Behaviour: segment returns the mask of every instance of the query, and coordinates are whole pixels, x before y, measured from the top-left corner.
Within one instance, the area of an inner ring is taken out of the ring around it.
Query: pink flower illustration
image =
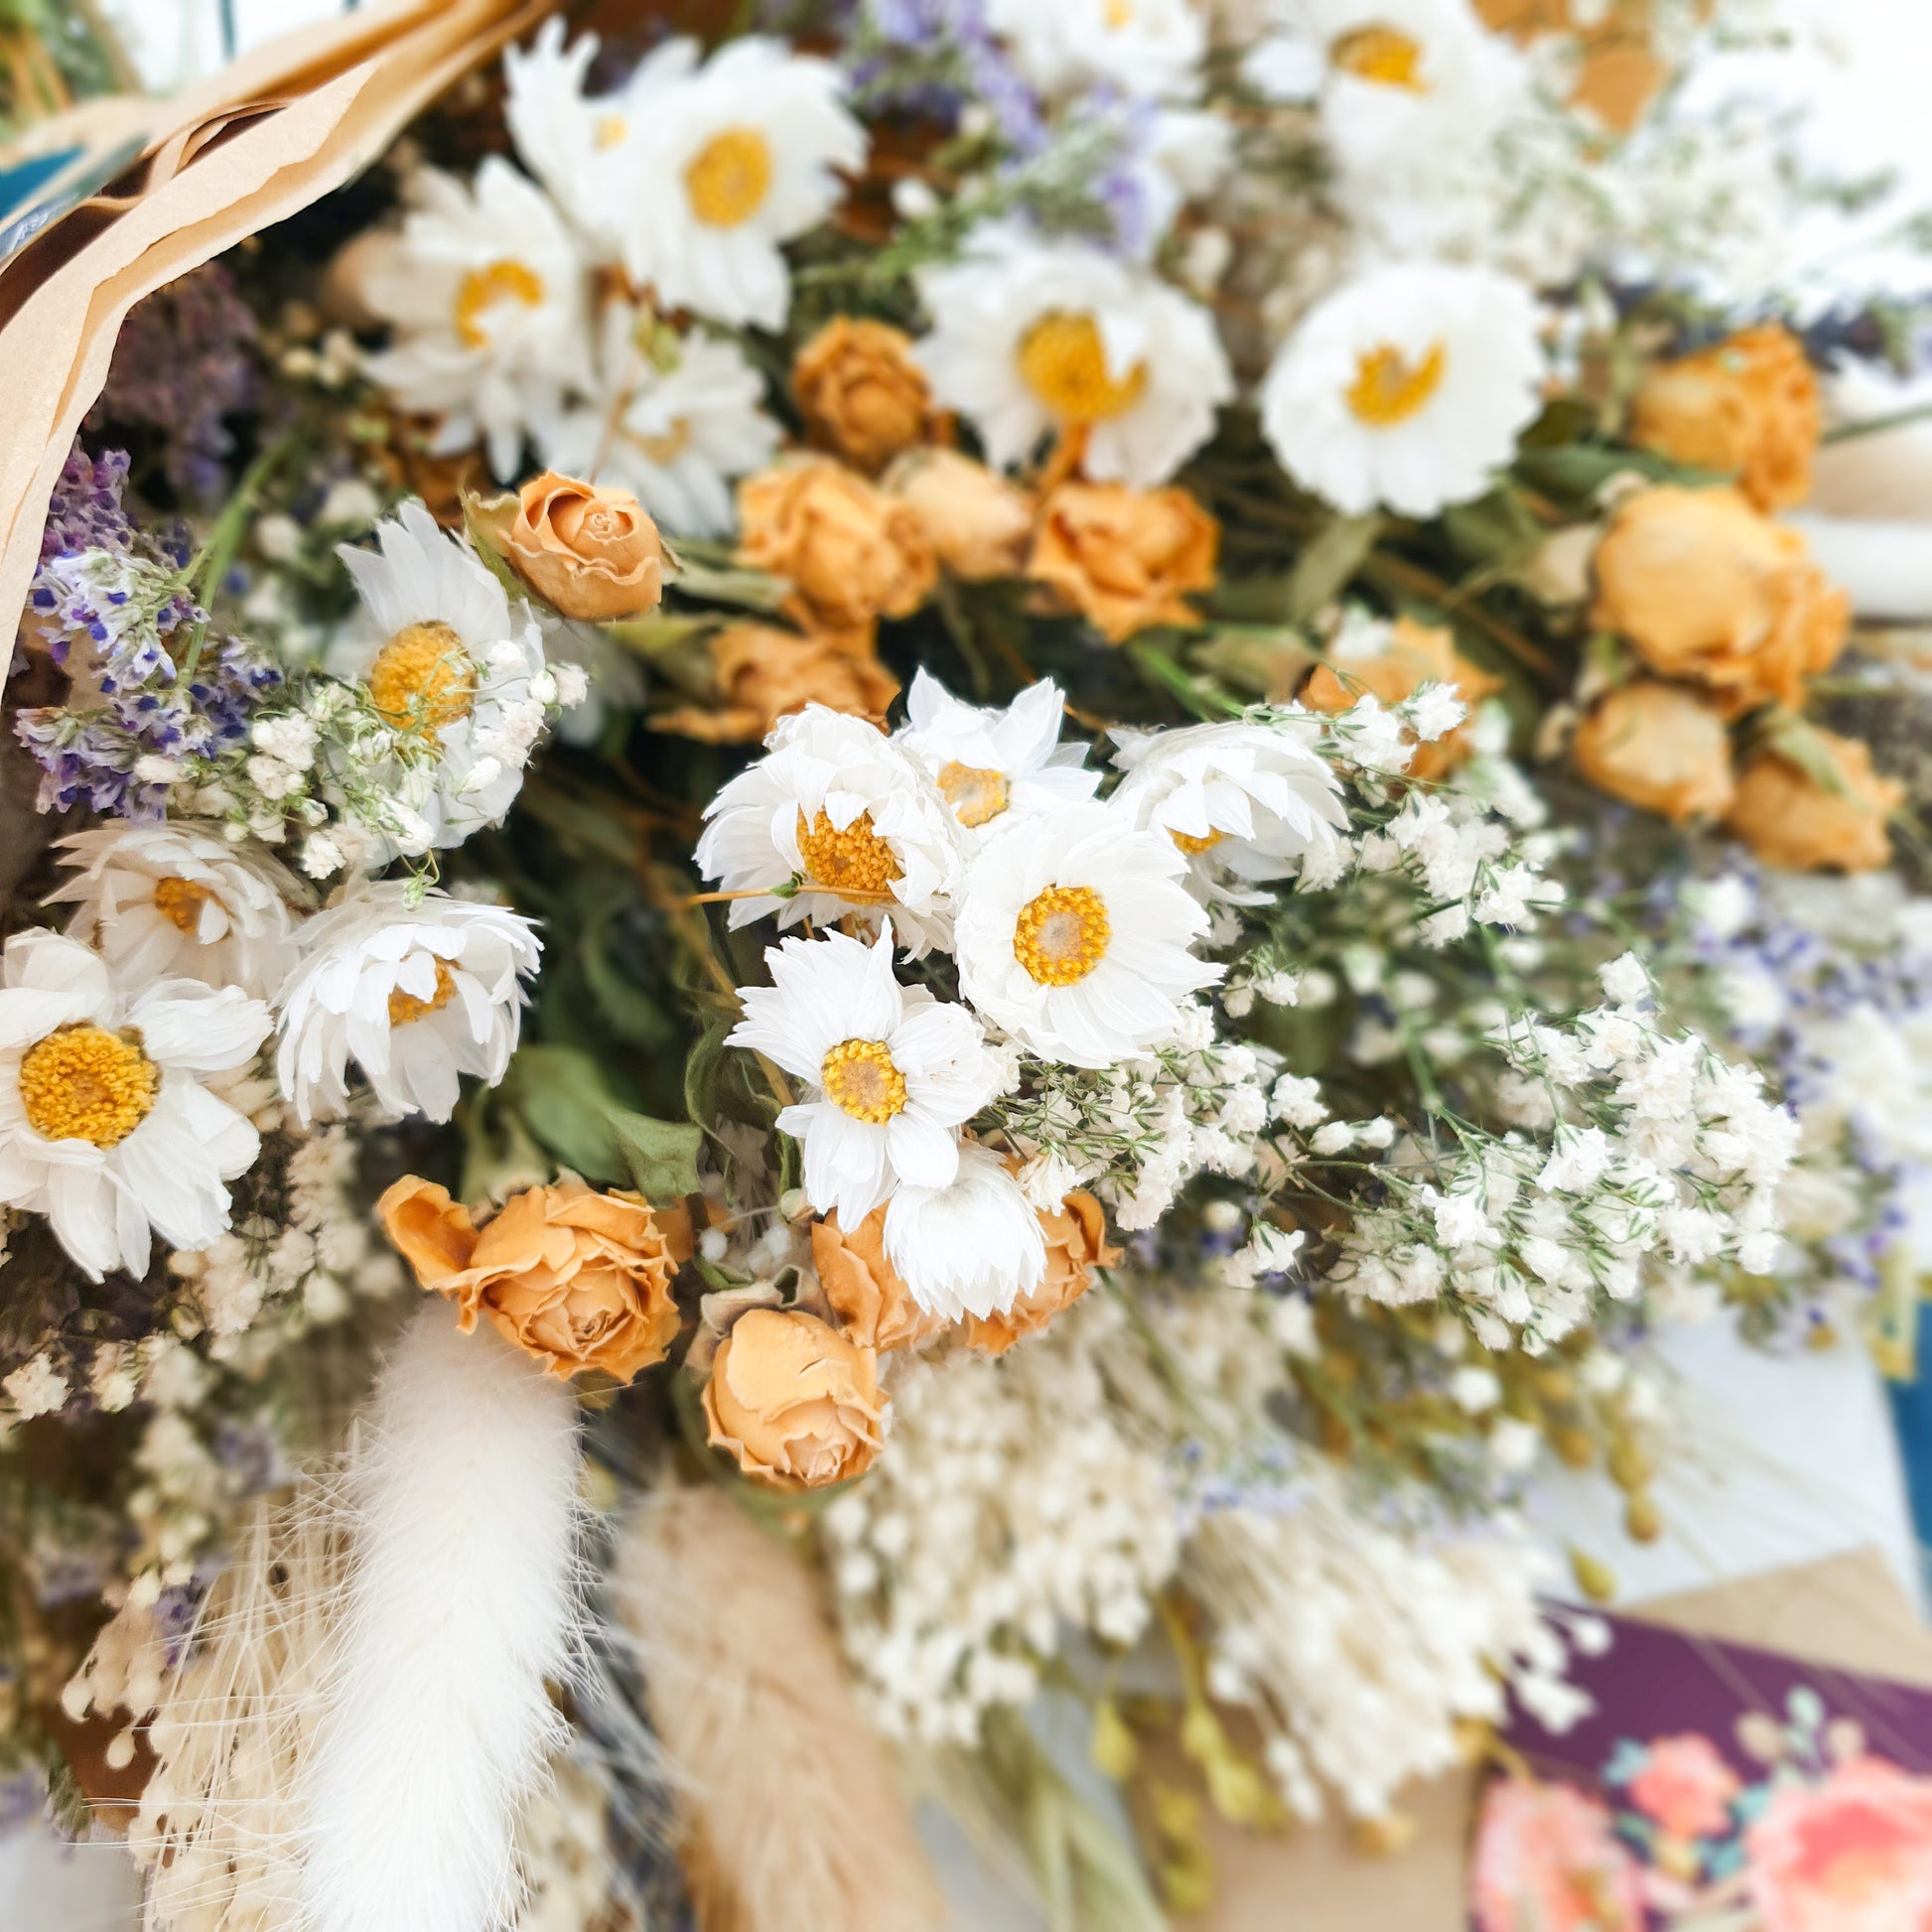
[[[1656,1739],[1648,1746],[1646,1767],[1626,1786],[1630,1803],[1671,1839],[1685,1841],[1718,1835],[1730,1825],[1729,1802],[1741,1788],[1739,1779],[1707,1736],[1693,1733]]]
[[[1637,1867],[1612,1833],[1607,1809],[1570,1786],[1510,1778],[1493,1781],[1485,1795],[1472,1863],[1471,1889],[1477,1932],[1643,1932],[1644,1920]]]
[[[1821,1786],[1782,1788],[1745,1837],[1750,1888],[1766,1932],[1932,1932],[1932,1780],[1912,1776],[1880,1758],[1863,1756],[1840,1765]]]

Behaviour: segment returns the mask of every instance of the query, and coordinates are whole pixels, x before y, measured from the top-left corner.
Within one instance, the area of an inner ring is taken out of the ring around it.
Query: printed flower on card
[[[282,994],[277,1071],[284,1093],[305,1123],[345,1105],[347,1063],[357,1063],[382,1106],[394,1115],[420,1114],[433,1121],[448,1121],[459,1096],[461,1073],[500,1081],[517,1039],[525,994],[520,979],[536,972],[540,946],[531,921],[496,905],[457,899],[433,891],[414,901],[408,881],[368,883],[303,926],[302,957]]]
[[[1911,1776],[1883,1759],[1862,1755],[1836,1767],[1821,1785],[1782,1784],[1745,1835],[1749,1891],[1766,1932],[1921,1932],[1932,1925],[1932,1779]]]
[[[1509,1777],[1491,1782],[1483,1801],[1471,1865],[1470,1886],[1476,1932],[1644,1932],[1645,1918],[1637,1866],[1613,1835],[1609,1811],[1569,1785]]]
[[[1645,1748],[1643,1766],[1626,1784],[1629,1802],[1669,1837],[1683,1842],[1717,1835],[1730,1827],[1730,1804],[1742,1788],[1739,1778],[1709,1738],[1695,1732],[1652,1740]]]
[[[1084,802],[1008,824],[985,841],[967,872],[956,914],[956,949],[963,993],[980,1012],[1043,1058],[1078,1066],[1103,1067],[1149,1048],[1174,1034],[1184,997],[1220,979],[1222,968],[1199,961],[1188,948],[1206,932],[1206,915],[1184,888],[1187,861],[1169,835],[1138,828],[1126,811]]]
[[[972,420],[996,469],[1022,465],[1050,432],[1084,435],[1086,475],[1147,489],[1164,483],[1213,432],[1217,408],[1233,395],[1233,377],[1208,312],[1173,289],[1090,244],[1064,237],[1047,240],[1012,224],[986,226],[969,240],[963,259],[920,276],[920,296],[935,326],[917,348],[938,400]]]
[[[1318,302],[1298,326],[1270,368],[1259,397],[1265,434],[1295,481],[1350,515],[1381,505],[1422,517],[1481,494],[1540,408],[1544,364],[1535,298],[1525,285],[1488,269],[1421,263],[1374,268]]]
[[[339,552],[362,599],[376,635],[345,639],[332,654],[331,667],[340,676],[361,680],[380,719],[419,754],[397,783],[402,800],[421,820],[426,837],[396,840],[404,849],[456,845],[480,827],[500,822],[521,785],[523,768],[543,727],[557,685],[545,665],[540,627],[526,605],[511,606],[502,585],[463,542],[441,530],[422,503],[410,502],[377,529],[375,551],[345,546]]]
[[[1000,1075],[977,1019],[963,1006],[936,1001],[925,989],[900,987],[894,974],[892,941],[885,935],[871,945],[833,931],[815,940],[787,940],[765,952],[772,985],[740,989],[745,1015],[728,1042],[760,1053],[809,1086],[810,1097],[783,1110],[776,1125],[803,1144],[805,1191],[813,1207],[854,1228],[902,1184],[938,1189],[952,1183],[960,1163],[959,1128],[993,1097]]]
[[[207,1248],[229,1225],[228,1181],[252,1168],[260,1148],[255,1127],[203,1084],[206,1076],[246,1066],[274,1025],[263,1001],[183,978],[121,984],[98,955],[69,937],[35,929],[8,940],[0,973],[0,1201],[46,1214],[67,1253],[95,1281],[114,1268],[138,1278],[148,1270],[152,1229],[177,1250]]]
[[[484,159],[472,189],[434,169],[422,169],[408,185],[413,206],[396,246],[378,257],[364,278],[361,299],[396,331],[394,345],[369,357],[368,372],[403,409],[442,418],[431,448],[438,455],[456,454],[482,440],[490,468],[500,482],[515,479],[525,439],[545,433],[561,415],[566,392],[589,380],[588,264],[551,199],[507,162],[494,156]]]

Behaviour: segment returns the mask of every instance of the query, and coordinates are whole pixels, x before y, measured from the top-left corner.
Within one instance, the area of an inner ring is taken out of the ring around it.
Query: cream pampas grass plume
[[[568,1384],[544,1374],[485,1325],[461,1336],[448,1304],[427,1303],[388,1359],[349,1454],[341,1498],[353,1546],[305,1794],[301,1932],[495,1932],[518,1907],[515,1819],[568,1734],[545,1684],[568,1675],[578,1647],[578,1453],[575,1399]]]
[[[651,1711],[678,1792],[685,1865],[703,1932],[923,1932],[947,1920],[915,1834],[892,1752],[861,1711],[810,1578],[789,1552],[716,1489],[665,1487],[644,1498],[621,1535],[613,1589],[614,1606],[639,1647]]]

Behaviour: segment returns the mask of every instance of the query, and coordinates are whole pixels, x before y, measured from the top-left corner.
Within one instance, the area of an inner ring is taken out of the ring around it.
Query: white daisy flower
[[[961,1142],[956,1175],[944,1186],[901,1184],[887,1205],[884,1238],[887,1257],[917,1303],[928,1311],[951,1320],[1002,1313],[1037,1287],[1045,1267],[1045,1243],[1038,1216],[1005,1162],[975,1142]]]
[[[525,158],[592,236],[666,308],[684,308],[725,324],[781,328],[788,314],[790,279],[780,244],[821,222],[843,193],[840,175],[860,172],[867,156],[866,133],[841,102],[843,78],[830,62],[795,55],[783,41],[752,35],[728,43],[700,67],[700,44],[688,38],[670,40],[640,64],[621,90],[590,99],[580,92],[589,55],[584,40],[564,53],[560,25],[552,24],[527,56],[507,62],[510,127]]]
[[[1278,354],[1259,392],[1264,431],[1282,464],[1298,482],[1351,515],[1381,505],[1422,517],[1483,493],[1494,471],[1512,458],[1518,433],[1538,415],[1544,363],[1535,298],[1524,284],[1491,270],[1440,264],[1404,264],[1374,269],[1315,304]]]
[[[159,980],[131,993],[89,947],[63,935],[35,929],[8,940],[0,973],[0,1202],[46,1214],[66,1251],[95,1281],[116,1267],[140,1278],[149,1266],[152,1230],[177,1249],[206,1249],[229,1226],[230,1198],[225,1184],[256,1161],[260,1140],[247,1119],[206,1089],[202,1077],[245,1065],[274,1025],[268,1006],[234,988],[217,990],[188,979]]]
[[[1105,1067],[1162,1042],[1178,1025],[1180,999],[1220,979],[1223,968],[1200,961],[1187,948],[1207,930],[1207,914],[1183,887],[1187,862],[1169,837],[1142,829],[1108,805],[1085,803],[1007,823],[982,845],[967,872],[955,912],[955,947],[963,994],[980,1013],[1045,1059],[1089,1067]]]
[[[701,873],[723,892],[753,894],[732,903],[728,922],[735,927],[773,913],[782,927],[807,917],[828,924],[856,908],[871,918],[889,917],[903,946],[916,957],[948,940],[950,899],[958,884],[963,841],[947,802],[908,755],[868,722],[813,704],[780,721],[766,740],[766,756],[725,785],[706,809],[707,824],[694,854]],[[794,897],[780,897],[768,889],[800,881]]]
[[[1209,312],[1155,277],[1088,244],[1060,236],[1046,240],[1004,222],[981,228],[960,261],[919,276],[920,299],[936,324],[916,351],[940,401],[971,418],[996,468],[1027,461],[1048,430],[1085,431],[1089,439],[1083,467],[1091,478],[1149,487],[1162,483],[1214,432],[1216,408],[1234,394],[1232,374]]]
[[[521,785],[522,771],[545,724],[546,705],[539,693],[545,666],[539,623],[525,603],[512,608],[502,585],[460,539],[441,530],[422,503],[407,502],[396,519],[376,526],[377,550],[345,546],[338,549],[374,623],[375,635],[345,638],[330,653],[329,669],[338,676],[366,683],[373,706],[394,731],[418,737],[435,751],[431,761],[405,766],[398,783],[398,801],[427,822],[430,845],[454,846],[481,827],[501,822]]]
[[[964,1006],[938,1002],[923,988],[903,988],[895,980],[890,936],[868,944],[833,931],[816,940],[787,939],[764,954],[773,985],[740,990],[745,1016],[728,1042],[760,1053],[810,1086],[811,1098],[782,1110],[776,1126],[802,1143],[805,1192],[816,1212],[838,1214],[843,1227],[855,1227],[902,1184],[943,1188],[960,1167],[959,1127],[990,1101],[999,1085],[999,1070],[976,1018]]]
[[[544,192],[499,157],[488,157],[477,172],[473,188],[435,169],[422,169],[408,184],[413,207],[404,220],[398,244],[367,274],[360,292],[371,310],[394,326],[394,345],[367,358],[368,373],[403,409],[444,418],[431,449],[451,455],[483,441],[493,475],[507,483],[518,475],[524,440],[547,431],[561,414],[567,389],[589,387],[588,264],[565,221]]]
[[[539,445],[547,465],[568,475],[589,476],[629,488],[670,535],[710,536],[728,533],[734,525],[733,483],[766,464],[780,443],[779,425],[763,410],[764,381],[735,343],[696,329],[685,337],[668,362],[661,342],[648,354],[637,345],[638,312],[625,302],[612,302],[604,313],[599,400],[567,413]]]
[[[1183,97],[1196,92],[1207,36],[1205,12],[1188,0],[988,0],[984,10],[986,27],[1005,39],[1023,75],[1043,91],[1053,93],[1098,83],[1137,97]]]
[[[456,899],[433,889],[412,906],[407,881],[370,883],[308,922],[301,931],[301,958],[282,993],[277,1070],[283,1091],[306,1125],[319,1113],[337,1113],[347,1103],[346,1065],[352,1057],[389,1115],[420,1114],[436,1122],[448,1121],[459,1096],[459,1074],[474,1074],[492,1086],[500,1080],[516,1043],[526,995],[519,978],[535,974],[541,948],[531,920],[495,904]]]
[[[166,978],[191,978],[215,987],[234,986],[255,999],[272,1000],[294,959],[294,907],[310,901],[307,890],[272,857],[179,825],[119,824],[74,833],[58,843],[75,874],[50,896],[50,901],[73,904],[66,936],[95,945],[118,977],[134,986]]]
[[[931,777],[963,830],[981,836],[1010,813],[1024,814],[1093,797],[1101,774],[1084,768],[1085,747],[1058,743],[1065,702],[1059,687],[1048,678],[1025,688],[1008,707],[978,707],[959,700],[923,668],[916,671],[907,698],[908,722],[894,738]]]
[[[1157,732],[1116,732],[1115,763],[1128,773],[1111,803],[1141,827],[1164,833],[1186,858],[1203,895],[1238,902],[1259,903],[1266,896],[1241,890],[1252,883],[1283,878],[1311,850],[1327,850],[1348,820],[1336,777],[1326,762],[1289,729],[1234,721]]]
[[[1449,157],[1469,156],[1487,146],[1512,110],[1526,100],[1526,67],[1514,49],[1486,29],[1462,0],[1277,0],[1283,31],[1258,41],[1244,62],[1244,77],[1270,98],[1318,102],[1323,134],[1344,175],[1405,178],[1424,191]]]

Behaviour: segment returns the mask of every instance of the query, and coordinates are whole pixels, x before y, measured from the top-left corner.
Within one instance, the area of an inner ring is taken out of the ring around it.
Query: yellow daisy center
[[[611,111],[599,117],[594,126],[594,144],[600,150],[608,150],[621,143],[627,132],[627,123],[623,115]]]
[[[1429,90],[1421,71],[1425,49],[1417,41],[1391,26],[1371,24],[1341,36],[1331,47],[1331,60],[1336,68],[1368,82],[1421,93]]]
[[[906,1104],[906,1082],[884,1041],[850,1037],[828,1049],[821,1066],[821,1083],[828,1097],[849,1116],[870,1124],[883,1124],[903,1110]]]
[[[1111,935],[1111,924],[1102,898],[1090,888],[1052,886],[1043,891],[1022,908],[1015,927],[1014,954],[1037,984],[1053,986],[1071,986],[1091,974],[1107,953]]]
[[[1197,856],[1212,849],[1222,842],[1227,835],[1221,829],[1212,829],[1204,835],[1190,835],[1177,830],[1171,830],[1170,836],[1176,847],[1187,856]]]
[[[648,461],[659,467],[668,467],[690,448],[693,434],[689,419],[678,419],[663,435],[655,436],[629,435],[627,439]]]
[[[1119,31],[1133,25],[1136,15],[1132,0],[1105,0],[1103,11],[1104,24],[1110,31]]]
[[[136,1035],[111,1033],[89,1024],[64,1028],[42,1039],[23,1057],[18,1085],[27,1117],[34,1129],[49,1140],[81,1139],[103,1149],[115,1146],[133,1132],[155,1105],[159,1068],[144,1054]]]
[[[158,880],[155,885],[154,901],[157,911],[186,936],[194,937],[199,933],[201,908],[212,896],[207,887],[180,877],[169,876]]]
[[[773,157],[763,136],[747,127],[726,128],[707,142],[685,169],[684,178],[692,209],[700,220],[714,227],[736,227],[755,215],[767,198],[773,175]]]
[[[1358,355],[1355,379],[1344,393],[1348,406],[1358,419],[1374,428],[1389,428],[1410,419],[1422,410],[1440,386],[1447,365],[1444,344],[1436,343],[1419,359],[1411,360],[1401,349],[1386,344]]]
[[[997,769],[968,766],[956,760],[946,762],[937,775],[938,788],[955,809],[956,820],[963,826],[975,829],[1007,811],[1010,801],[1010,789],[1005,775]]]
[[[1113,419],[1134,407],[1145,391],[1149,374],[1145,362],[1138,362],[1120,379],[1109,373],[1101,333],[1092,315],[1050,311],[1035,323],[1021,340],[1017,357],[1021,375],[1042,404],[1060,421],[1075,425],[1090,425]]]
[[[834,827],[823,809],[809,823],[801,811],[798,816],[797,839],[805,874],[812,884],[849,897],[885,897],[887,888],[903,874],[889,844],[875,832],[870,812],[863,812],[842,830]]]
[[[483,324],[488,311],[505,301],[513,301],[532,309],[542,304],[546,290],[542,278],[525,263],[509,259],[500,259],[468,272],[460,282],[455,308],[455,325],[460,339],[468,348],[487,347],[490,338]]]
[[[388,997],[388,1018],[392,1029],[419,1021],[447,1006],[455,996],[456,986],[450,966],[438,956],[435,960],[435,987],[427,999],[418,998],[399,989],[392,991]]]
[[[373,707],[391,727],[399,731],[438,732],[471,714],[478,682],[476,670],[455,628],[444,621],[414,623],[397,632],[377,655],[366,681]]]

